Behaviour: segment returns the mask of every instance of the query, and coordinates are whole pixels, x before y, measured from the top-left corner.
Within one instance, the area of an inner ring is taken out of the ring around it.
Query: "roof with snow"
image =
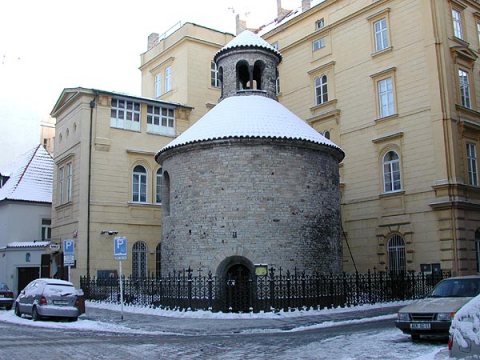
[[[41,248],[46,247],[50,245],[50,241],[27,241],[23,242],[12,242],[7,244],[6,248]]]
[[[215,54],[214,61],[222,54],[232,49],[260,48],[271,51],[273,53],[278,56],[279,60],[283,59],[280,52],[267,42],[259,36],[248,30],[244,30],[244,31],[234,38]]]
[[[260,95],[250,95],[248,96],[232,96],[223,100],[188,129],[158,152],[156,158],[164,151],[189,144],[221,139],[254,138],[300,140],[312,143],[325,145],[337,149],[343,156],[343,152],[339,147],[319,133],[309,125],[275,100]]]
[[[0,188],[0,201],[7,200],[14,200],[35,202],[48,203],[52,203],[52,196],[53,174],[54,162],[51,156],[42,145],[38,145],[21,156],[7,166],[0,168],[0,175],[9,177],[5,184]]]

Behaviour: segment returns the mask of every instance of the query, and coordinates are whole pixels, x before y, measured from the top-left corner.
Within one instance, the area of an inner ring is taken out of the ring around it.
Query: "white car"
[[[448,337],[452,319],[457,311],[480,292],[480,276],[476,275],[471,276],[455,277],[445,279],[438,283],[429,295],[422,299],[400,309],[395,325],[406,334],[410,334],[413,340],[417,340],[423,335]]]
[[[450,357],[457,358],[480,358],[480,294],[472,299],[459,310],[455,315],[450,328],[450,333],[448,345]]]

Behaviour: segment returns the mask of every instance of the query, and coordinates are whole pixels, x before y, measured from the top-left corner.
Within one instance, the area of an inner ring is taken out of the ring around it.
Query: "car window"
[[[6,284],[2,283],[0,283],[0,291],[8,291],[9,289]]]
[[[432,297],[473,297],[479,294],[480,290],[480,278],[474,278],[470,279],[448,279],[443,281],[436,286],[430,295]]]
[[[74,286],[70,285],[56,284],[47,284],[44,289],[44,293],[53,294],[75,294],[75,290]]]

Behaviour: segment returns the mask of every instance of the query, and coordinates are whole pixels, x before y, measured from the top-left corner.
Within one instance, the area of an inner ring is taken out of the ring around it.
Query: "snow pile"
[[[458,343],[460,347],[468,347],[468,344],[465,338],[475,342],[477,345],[480,344],[480,295],[477,295],[460,309],[455,315],[450,330],[450,334],[454,337],[454,342]]]

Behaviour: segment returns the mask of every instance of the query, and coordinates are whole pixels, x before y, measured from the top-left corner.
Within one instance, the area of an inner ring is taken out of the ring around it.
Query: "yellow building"
[[[107,277],[116,273],[118,266],[114,259],[113,240],[115,236],[128,237],[128,259],[124,263],[124,274],[141,277],[159,272],[161,229],[161,169],[153,158],[159,146],[165,145],[178,135],[178,129],[188,127],[191,107],[175,103],[105,91],[81,88],[72,88],[63,90],[52,112],[52,117],[56,118],[55,153],[55,162],[52,209],[52,241],[62,245],[64,239],[73,239],[75,244],[75,264],[71,270],[71,280],[78,284],[79,276]]]
[[[259,33],[282,53],[283,60],[279,67],[278,96],[280,102],[343,148],[346,154],[341,168],[343,229],[345,233],[344,250],[344,271],[363,271],[374,267],[380,270],[451,270],[455,273],[469,273],[478,271],[480,263],[480,194],[478,186],[478,144],[480,137],[480,95],[477,58],[480,46],[480,3],[470,0],[325,0],[314,5],[304,0],[296,10],[286,11],[278,0],[278,19],[259,29]],[[203,47],[204,52],[196,52],[195,63],[204,65],[185,74],[186,78],[175,83],[176,91],[161,96],[173,101],[183,101],[195,107],[195,120],[207,110],[214,94],[205,90],[208,64],[217,50],[207,45],[214,30],[203,29],[205,33],[194,45]],[[156,69],[161,73],[163,68],[185,58],[175,55],[175,46],[166,44],[194,40],[186,32],[198,26],[191,24],[181,28],[145,53],[142,58],[143,96],[154,96]]]

